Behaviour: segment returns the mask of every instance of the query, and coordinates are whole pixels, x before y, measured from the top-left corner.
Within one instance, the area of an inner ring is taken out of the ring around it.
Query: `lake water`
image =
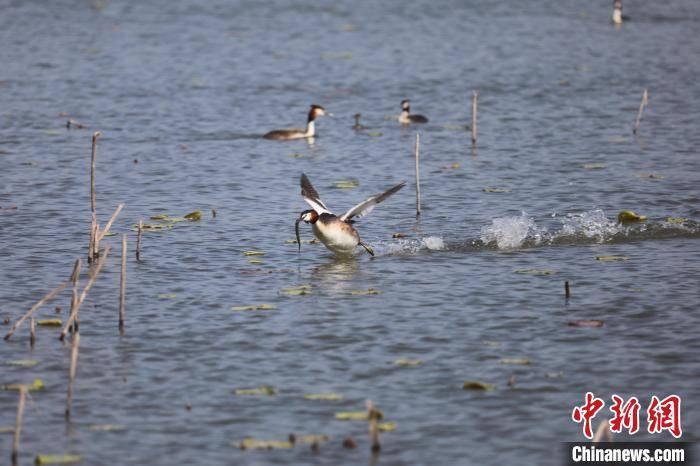
[[[37,453],[81,454],[87,464],[361,464],[370,461],[366,422],[334,420],[336,412],[361,410],[370,398],[398,428],[384,434],[376,464],[558,464],[560,442],[581,440],[581,426],[571,422],[571,411],[590,390],[610,404],[610,394],[639,397],[644,409],[651,396],[681,395],[685,441],[697,441],[699,385],[700,161],[700,2],[626,2],[630,21],[617,29],[611,25],[612,2],[367,2],[170,2],[161,0],[139,3],[97,1],[1,2],[0,28],[0,316],[14,321],[44,294],[68,277],[74,260],[86,254],[90,221],[89,169],[91,132],[101,130],[97,159],[97,211],[102,226],[119,202],[126,206],[111,230],[129,234],[126,335],[117,332],[120,240],[111,236],[112,252],[80,312],[81,339],[72,422],[63,419],[71,346],[57,341],[58,329],[39,327],[36,347],[30,349],[27,324],[0,346],[0,384],[43,381],[46,389],[33,392],[24,417],[20,464],[30,465]],[[336,261],[322,245],[292,244],[294,219],[307,207],[299,195],[299,175],[306,172],[330,208],[340,213],[370,195],[405,179],[407,186],[355,225],[378,255],[373,260],[359,248],[354,260]],[[305,444],[290,451],[242,451],[231,444],[247,437],[284,440],[290,432],[333,436],[314,454]],[[268,141],[258,137],[269,130],[304,125],[309,104],[321,104],[336,117],[319,119],[315,143]],[[135,262],[133,225],[161,213],[176,217],[201,209],[203,219],[144,234],[142,262]],[[420,129],[423,215],[415,220],[413,144]],[[393,120],[404,97],[431,122],[406,129]],[[0,390],[0,427],[13,427],[18,392]],[[468,131],[471,91],[479,91],[479,140],[473,152]],[[67,290],[36,316],[66,318],[71,293]],[[616,214],[625,209],[650,217],[643,224],[618,225]],[[632,128],[644,88],[649,89],[649,103],[636,138]],[[275,386],[277,396],[235,396],[234,389]],[[489,392],[462,390],[468,379],[495,385]],[[584,318],[604,321],[602,328],[575,328],[567,324]],[[304,394],[342,393],[343,401],[307,400]],[[0,434],[2,465],[9,457],[12,434]],[[233,311],[232,306],[275,305],[275,310]],[[359,112],[368,130],[354,132],[352,115]],[[421,366],[396,366],[396,359],[421,359]],[[24,358],[39,361],[30,368],[7,364]],[[522,269],[552,270],[548,276],[515,273]],[[311,285],[306,294],[287,294],[285,288]],[[357,180],[356,188],[337,189],[335,181]],[[355,451],[340,446],[347,435],[358,441]],[[118,431],[96,431],[91,425],[121,425]],[[90,128],[66,130],[69,117]],[[572,285],[572,299],[563,299],[566,280]],[[502,359],[527,359],[530,364],[504,364]],[[672,439],[644,433],[633,439]],[[610,255],[628,257],[619,261],[595,260]],[[372,288],[382,294],[352,294]]]

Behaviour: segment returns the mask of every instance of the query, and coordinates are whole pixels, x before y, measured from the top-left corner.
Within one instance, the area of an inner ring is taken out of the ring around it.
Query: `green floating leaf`
[[[666,222],[674,224],[681,224],[687,222],[688,220],[687,218],[679,217],[667,217],[666,220]]]
[[[341,401],[344,399],[343,395],[337,393],[331,392],[326,393],[310,394],[304,395],[304,398],[309,400],[328,401]]]
[[[642,222],[647,220],[647,216],[639,215],[632,211],[628,210],[623,210],[618,215],[618,221],[621,223],[629,223]]]
[[[423,364],[423,360],[419,359],[411,359],[399,358],[394,361],[393,364],[399,366],[418,366]]]
[[[277,308],[275,305],[271,304],[264,303],[259,305],[239,306],[235,306],[230,309],[233,311],[247,311],[268,310],[273,310]]]
[[[327,60],[343,59],[347,60],[352,58],[352,53],[350,52],[326,52],[321,54],[321,58]]]
[[[351,24],[345,24],[340,26],[340,30],[344,32],[353,32],[357,30],[357,28],[355,25]]]
[[[356,290],[350,291],[351,296],[352,295],[378,295],[382,293],[380,292],[382,291],[371,288],[370,288],[366,290]]]
[[[39,379],[35,379],[32,384],[11,384],[0,387],[3,390],[20,390],[21,387],[25,387],[28,391],[32,391],[41,390],[45,387],[43,382]]]
[[[489,340],[484,340],[483,343],[485,346],[493,348],[497,348],[501,346],[501,343],[497,341]]]
[[[527,275],[539,276],[543,276],[552,275],[558,273],[554,270],[550,269],[517,269],[519,270],[515,270],[515,273]]]
[[[248,263],[256,265],[263,264],[264,262],[264,261],[257,259],[250,259],[249,258]]]
[[[14,427],[2,426],[0,426],[0,434],[3,434],[14,433]]]
[[[495,188],[487,187],[483,189],[484,192],[491,193],[507,193],[511,192],[511,189],[505,188]]]
[[[234,395],[256,395],[273,396],[278,394],[278,390],[273,387],[265,385],[263,385],[257,388],[245,389],[238,389],[234,390]]]
[[[311,444],[318,443],[318,444],[329,441],[332,437],[325,435],[305,435],[303,436],[295,437],[295,443],[306,444]]]
[[[6,361],[5,364],[7,365],[14,366],[29,367],[36,366],[39,362],[39,361],[31,359],[20,359],[18,360],[14,360]]]
[[[379,137],[383,136],[383,133],[381,132],[374,131],[370,132],[366,132],[365,134],[370,137]]]
[[[442,127],[443,128],[447,130],[454,131],[463,131],[471,128],[468,124],[443,124]]]
[[[200,221],[202,218],[202,212],[198,210],[193,212],[192,212],[185,215],[184,218],[190,221]]]
[[[594,170],[603,169],[607,167],[608,166],[604,163],[587,163],[582,165],[583,168],[589,170]]]
[[[384,432],[388,432],[396,430],[397,426],[397,422],[388,422],[384,423],[378,423],[376,428],[380,431]]]
[[[167,230],[172,229],[173,225],[171,224],[147,224],[143,223],[141,228],[142,232],[146,232],[151,231],[151,232]],[[138,224],[132,225],[132,231],[138,231]]]
[[[614,261],[625,261],[629,259],[629,257],[628,256],[608,255],[604,255],[600,256],[596,256],[596,260],[605,262]]]
[[[311,285],[304,284],[306,285],[301,285],[294,287],[283,288],[280,292],[287,295],[298,296],[308,295],[312,294],[312,289]]]
[[[170,217],[166,214],[159,214],[150,217],[151,220],[166,220]]]
[[[650,173],[638,173],[634,175],[639,178],[645,179],[656,180],[662,180],[666,178],[666,176],[665,175]]]
[[[579,320],[569,321],[568,325],[573,327],[594,328],[603,326],[603,320],[597,320],[593,319],[591,320]]]
[[[532,360],[528,358],[502,358],[500,361],[501,364],[514,365],[530,365],[532,362]]]
[[[294,445],[289,441],[264,440],[260,440],[249,437],[238,443],[233,443],[234,446],[243,450],[250,449],[250,450],[259,449],[291,449]]]
[[[356,180],[342,180],[340,181],[336,181],[332,183],[333,187],[335,188],[344,189],[348,189],[355,188],[359,186],[359,182]]]
[[[110,424],[92,424],[88,426],[88,430],[96,432],[113,432],[126,430],[126,427],[122,425]]]
[[[71,455],[68,454],[64,455],[37,455],[35,459],[35,465],[42,465],[69,464],[74,464],[79,463],[83,461],[83,456],[79,455]]]
[[[367,411],[352,411],[348,412],[339,412],[335,414],[335,419],[342,420],[361,421],[365,421],[369,420],[369,416]],[[380,411],[378,411],[378,419],[382,419],[384,414]]]
[[[177,294],[173,293],[166,293],[162,294],[158,294],[157,297],[159,299],[173,299],[177,297]]]
[[[289,155],[289,157],[294,158],[300,158],[304,157],[304,154],[300,153],[293,153]]]
[[[37,325],[42,326],[61,327],[62,323],[61,319],[46,319],[38,320],[36,323]]]
[[[622,136],[614,136],[607,139],[612,143],[625,143],[629,141],[629,138]]]
[[[244,251],[244,256],[260,256],[265,255],[265,252],[263,251],[251,250],[247,251]]]
[[[445,170],[449,170],[456,169],[460,168],[460,164],[456,162],[450,165],[442,166],[441,168]],[[490,188],[485,188],[488,189],[492,189]],[[486,191],[489,192],[491,191]]]
[[[494,385],[487,383],[479,381],[466,381],[463,385],[463,390],[477,390],[490,391],[494,390]]]

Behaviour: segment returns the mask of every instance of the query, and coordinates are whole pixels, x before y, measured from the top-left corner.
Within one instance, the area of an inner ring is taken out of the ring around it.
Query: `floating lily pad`
[[[447,170],[456,169],[460,168],[460,164],[455,162],[449,165],[442,166],[442,169]]]
[[[170,217],[166,214],[156,214],[158,215],[151,216],[150,219],[153,220],[166,220]]]
[[[594,170],[603,169],[607,167],[608,166],[604,163],[587,163],[582,165],[583,168],[589,170]]]
[[[477,390],[490,391],[494,390],[494,385],[487,383],[479,381],[466,381],[463,385],[463,390]]]
[[[174,225],[170,224],[147,224],[143,223],[141,227],[142,232],[146,232],[150,231],[152,232],[172,229]],[[136,224],[132,226],[132,231],[138,231],[139,226],[140,225]]]
[[[41,319],[36,322],[37,325],[42,326],[60,327],[62,324],[62,320],[60,319]]]
[[[365,134],[370,137],[379,137],[383,136],[383,133],[381,132],[374,131],[372,132],[366,132]]]
[[[239,306],[235,306],[230,309],[233,311],[247,311],[268,310],[273,310],[277,308],[275,305],[271,304],[264,303],[259,305]]]
[[[43,382],[39,379],[35,379],[32,384],[11,384],[0,387],[0,389],[5,390],[20,390],[21,387],[25,387],[29,391],[41,390],[45,387]]]
[[[202,212],[198,210],[193,212],[192,212],[185,215],[184,218],[190,221],[200,221],[202,218]]]
[[[355,188],[359,186],[359,182],[356,180],[343,180],[339,181],[334,181],[332,184],[334,188],[344,189],[348,189]]]
[[[14,427],[2,426],[0,426],[0,434],[3,434],[14,433]]]
[[[605,262],[614,261],[625,261],[629,259],[629,257],[627,256],[615,255],[604,255],[600,256],[596,256],[596,260]]]
[[[366,290],[354,290],[350,291],[351,296],[352,295],[378,295],[382,293],[380,292],[382,291],[371,288],[370,288]]]
[[[294,445],[289,441],[264,440],[260,440],[249,437],[238,443],[233,443],[234,446],[243,450],[250,449],[250,450],[259,449],[291,449]]]
[[[380,431],[384,432],[388,432],[396,430],[397,426],[397,422],[388,422],[384,423],[378,423],[376,428]]]
[[[519,270],[515,270],[515,273],[527,275],[539,276],[543,276],[552,275],[558,273],[554,270],[550,269],[517,269]]]
[[[468,124],[443,124],[442,127],[443,128],[447,130],[454,131],[463,131],[471,128]]]
[[[607,139],[612,143],[625,143],[629,141],[629,138],[622,136],[614,136]]]
[[[484,192],[491,193],[507,193],[511,192],[511,189],[505,188],[495,188],[487,187],[483,189]]]
[[[79,455],[71,455],[67,454],[65,455],[37,455],[35,459],[35,465],[39,466],[42,465],[70,464],[74,464],[79,463],[83,461],[83,456]]]
[[[312,294],[312,289],[311,285],[305,285],[301,285],[294,287],[283,288],[280,292],[287,295],[298,296],[308,295]]]
[[[246,389],[238,389],[234,390],[234,395],[261,395],[270,396],[277,395],[278,390],[273,387],[265,385],[256,388]]]
[[[251,250],[249,251],[244,251],[243,255],[244,254],[246,256],[260,256],[265,255],[265,252],[263,251]]]
[[[309,400],[328,401],[341,401],[344,399],[343,395],[336,393],[331,392],[327,393],[311,394],[304,395],[304,398]]]
[[[264,261],[257,259],[250,259],[249,258],[248,263],[256,265],[263,264],[264,262]]]
[[[4,364],[12,366],[30,367],[35,366],[39,363],[39,361],[32,359],[21,359],[17,360],[13,360],[7,361]]]
[[[158,294],[157,297],[159,299],[173,299],[177,297],[177,294],[173,293],[166,293],[162,294]]]
[[[532,360],[528,358],[502,358],[500,361],[501,364],[514,365],[530,365],[532,362]]]
[[[667,217],[666,220],[666,222],[674,224],[681,224],[687,222],[688,220],[687,218],[677,217]]]
[[[110,424],[93,424],[88,426],[88,430],[98,432],[111,432],[122,431],[126,429],[126,427],[122,425]]]
[[[305,435],[303,436],[295,437],[295,443],[306,444],[314,444],[314,443],[318,444],[329,441],[332,437],[325,435]]]
[[[638,173],[634,175],[639,178],[653,180],[662,180],[666,178],[666,176],[661,174],[647,173]]]
[[[335,414],[335,419],[341,420],[364,421],[369,420],[369,416],[367,411],[354,411],[352,412],[339,412]],[[383,413],[378,410],[375,411],[379,414],[378,415],[377,419],[383,419]]]
[[[300,158],[304,157],[304,154],[300,153],[293,153],[288,155],[290,156],[288,157],[295,158]]]
[[[569,321],[568,325],[573,327],[594,328],[603,326],[603,320],[598,320],[592,319],[594,320],[579,320]]]
[[[623,210],[618,215],[618,221],[621,223],[629,223],[642,222],[647,220],[647,216],[642,215],[638,215],[634,212],[629,210]]]
[[[418,366],[423,364],[423,360],[419,359],[411,359],[399,358],[394,361],[393,364],[399,366]]]

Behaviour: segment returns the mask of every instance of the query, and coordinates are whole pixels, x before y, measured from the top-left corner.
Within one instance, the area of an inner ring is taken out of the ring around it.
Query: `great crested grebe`
[[[353,127],[354,130],[361,130],[366,129],[366,127],[360,123],[361,114],[359,113],[354,114],[355,124]]]
[[[315,126],[315,119],[320,116],[332,116],[332,114],[326,111],[322,106],[316,105],[311,105],[308,116],[306,129],[290,129],[274,130],[267,133],[262,137],[267,139],[278,140],[288,140],[308,138],[312,138],[316,135]]]
[[[620,0],[614,0],[614,7],[612,19],[614,24],[622,24],[622,1]]]
[[[410,101],[406,99],[401,102],[402,111],[398,119],[399,122],[403,124],[418,123],[428,123],[428,118],[422,115],[410,115]]]
[[[305,174],[301,174],[301,196],[313,209],[303,211],[295,223],[295,231],[300,253],[301,245],[299,227],[300,222],[310,223],[315,236],[330,250],[336,254],[346,256],[352,254],[358,245],[362,246],[370,255],[374,256],[374,251],[360,239],[358,232],[352,225],[354,217],[361,217],[371,212],[375,206],[402,188],[406,182],[402,182],[382,193],[372,196],[349,210],[341,216],[337,216],[330,211],[321,200],[317,192],[313,187]]]

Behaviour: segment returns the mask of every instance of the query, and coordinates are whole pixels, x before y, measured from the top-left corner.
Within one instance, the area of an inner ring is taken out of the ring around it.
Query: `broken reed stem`
[[[78,304],[78,281],[80,272],[82,265],[81,259],[77,259],[74,265],[73,273],[71,279],[73,285],[72,289],[72,293],[71,304],[69,315],[73,315],[74,309],[77,309]],[[76,311],[76,317],[74,321],[72,330],[75,334],[78,330],[77,310]]]
[[[416,187],[416,216],[420,216],[421,212],[420,180],[420,137],[419,133],[416,133],[415,146],[415,165]]]
[[[140,262],[141,242],[142,231],[143,225],[143,221],[139,220],[138,228],[137,233],[136,254],[136,260]]]
[[[63,341],[72,323],[76,320],[78,311],[84,300],[88,292],[92,286],[108,256],[111,246],[108,245],[104,250],[104,254],[99,259],[89,279],[82,292],[75,308],[76,309],[71,309],[71,313],[67,322],[63,328],[59,338],[62,342]]]
[[[119,312],[119,325],[120,335],[124,333],[125,302],[126,280],[126,265],[127,243],[127,235],[123,233],[122,238],[122,244],[121,267],[120,289]]]
[[[30,346],[33,348],[35,344],[36,338],[36,326],[35,319],[33,316],[30,321]]]
[[[48,302],[55,298],[58,294],[68,286],[69,281],[65,281],[53,290],[43,297],[26,313],[19,319],[16,322],[5,336],[4,339],[9,340],[13,334],[23,322],[33,314],[37,310],[43,305]]]
[[[471,135],[472,145],[476,145],[477,139],[477,106],[478,92],[473,90],[472,99],[472,110],[471,131]]]
[[[598,443],[603,440],[609,442],[613,442],[613,438],[612,433],[610,429],[609,422],[607,419],[602,419],[596,431],[592,440],[592,443]]]
[[[119,204],[105,226],[105,228],[101,230],[98,229],[96,236],[95,247],[95,257],[98,257],[99,244],[105,236],[109,231],[113,223],[123,208],[125,204]]]
[[[372,446],[371,445],[371,450],[373,454],[377,454],[381,450],[381,446],[379,440],[378,420],[379,416],[379,412],[376,408],[371,400],[367,400],[366,407],[368,412],[369,426],[369,435]]]
[[[643,94],[642,98],[638,112],[633,130],[633,134],[637,134],[641,121],[643,111],[646,105],[648,105],[648,92],[645,88]]]
[[[95,230],[97,225],[96,208],[95,171],[96,173],[96,152],[97,138],[102,134],[98,131],[93,133],[92,140],[91,162],[90,181],[91,209],[92,218],[91,221],[91,230],[90,243],[88,257],[88,262],[91,263],[95,258],[95,253],[97,250],[96,246],[95,248],[96,236]]]
[[[568,299],[569,299],[571,295],[570,292],[570,286],[569,281],[565,281],[565,298]]]
[[[17,409],[16,420],[15,428],[13,437],[12,452],[11,456],[12,460],[12,464],[16,464],[17,462],[19,451],[19,446],[22,423],[27,391],[27,387],[22,385],[21,385],[19,389],[19,400]]]
[[[70,420],[73,395],[73,388],[76,375],[78,354],[79,349],[80,335],[77,331],[73,336],[71,350],[71,361],[69,373],[69,379],[65,412],[65,416],[66,420]]]

